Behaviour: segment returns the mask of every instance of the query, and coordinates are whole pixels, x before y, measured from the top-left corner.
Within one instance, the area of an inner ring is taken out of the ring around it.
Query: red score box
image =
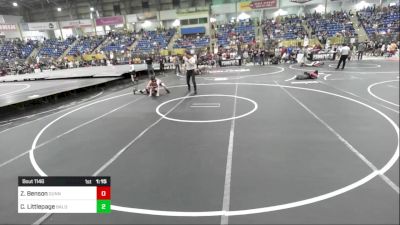
[[[110,200],[111,198],[111,187],[109,186],[98,186],[97,189],[97,200]]]

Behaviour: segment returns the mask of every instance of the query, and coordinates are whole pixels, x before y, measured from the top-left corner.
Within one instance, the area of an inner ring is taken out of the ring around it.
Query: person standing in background
[[[355,50],[355,46],[351,45],[349,47],[350,49],[349,54],[347,60],[350,61],[352,56],[353,56],[354,51],[355,52],[354,48]]]
[[[247,50],[245,50],[243,54],[244,65],[245,64],[249,61],[248,60],[249,55]]]
[[[180,75],[181,73],[180,64],[180,60],[178,55],[177,55],[173,57],[172,61],[174,65],[175,69],[175,73],[176,75]]]
[[[262,62],[263,67],[265,64],[265,58],[266,54],[265,49],[261,49],[260,52],[260,66]]]
[[[147,65],[147,70],[149,78],[150,79],[153,74],[155,76],[155,74],[153,66],[153,60],[151,56],[148,56],[145,61]],[[152,74],[150,74],[151,72]]]
[[[164,74],[165,68],[164,70],[165,62],[165,58],[162,56],[160,56],[159,65],[160,63],[160,71],[164,76]]]
[[[336,60],[337,48],[335,44],[332,48],[333,50],[333,56],[332,60],[335,61]]]
[[[358,60],[362,60],[362,59],[366,46],[364,43],[360,43],[358,47]]]
[[[258,63],[258,58],[257,60],[258,53],[257,49],[254,49],[253,52],[253,64],[255,67],[256,63]]]

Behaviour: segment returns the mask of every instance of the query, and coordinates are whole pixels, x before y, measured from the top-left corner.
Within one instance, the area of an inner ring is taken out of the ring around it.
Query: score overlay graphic
[[[22,176],[18,178],[18,213],[111,213],[111,181],[110,177],[76,177],[72,176],[56,177],[28,177]]]

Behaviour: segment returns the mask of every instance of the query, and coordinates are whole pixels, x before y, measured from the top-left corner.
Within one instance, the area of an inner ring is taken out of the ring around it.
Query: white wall
[[[4,35],[6,39],[21,38],[21,36],[18,30],[16,31],[3,31]]]
[[[162,21],[163,26],[167,28],[169,28],[173,27],[173,24],[176,18],[172,19],[174,20],[166,20]]]
[[[82,28],[81,28],[83,33],[87,34],[86,33],[94,34],[95,30],[94,27],[84,27]]]
[[[273,18],[279,15],[288,15],[293,14],[297,15],[305,13],[313,13],[318,6],[321,5],[325,8],[325,0],[315,0],[302,4],[291,2],[288,0],[279,0],[279,8],[285,11],[284,13],[278,13],[277,10],[279,9],[266,9],[262,10],[264,17]],[[347,10],[345,11],[351,10],[355,11],[357,4],[361,2],[362,0],[351,0],[349,1],[328,1],[327,12],[338,10]],[[212,7],[213,11],[213,15],[219,13],[223,14],[225,7],[227,10],[226,14],[230,12],[231,6],[235,4],[222,4],[224,5],[219,5],[215,7]],[[379,6],[380,0],[364,0],[366,2],[372,5],[375,4]],[[254,11],[245,12],[253,17],[258,17],[258,12]],[[386,6],[389,2],[396,2],[396,0],[383,0],[383,2]],[[218,15],[216,18],[226,19],[226,16],[222,15]]]
[[[135,23],[136,31],[138,31],[143,28],[144,30],[148,31],[152,31],[157,29],[157,27],[160,27],[160,22],[156,20],[148,20],[150,23],[147,24],[149,25],[144,27],[143,24],[145,23],[144,21]]]
[[[358,3],[362,2],[360,1],[361,0],[357,1],[351,2],[353,1],[343,2],[343,3],[341,8],[349,10],[349,9],[356,10],[358,9],[356,8],[360,6],[359,5]],[[378,6],[380,4],[380,0],[364,0],[364,2],[365,2],[372,6],[374,4],[376,4]],[[386,5],[388,4],[383,4]]]
[[[1,22],[3,22],[6,24],[16,24],[17,26],[17,30],[15,31],[4,31],[5,37],[6,38],[21,38],[20,31],[19,33],[18,23],[23,22],[23,17],[21,16],[5,15],[1,15],[2,19],[1,18]]]
[[[318,6],[321,5],[325,8],[325,0],[313,0],[303,4],[296,3],[289,0],[279,0],[278,2],[279,8],[272,9],[256,10],[245,12],[253,18],[260,17],[258,16],[262,15],[267,18],[274,18],[279,15],[301,15],[307,13],[313,13]],[[217,23],[220,21],[228,21],[236,15],[236,9],[234,3],[227,4],[213,5],[211,15],[217,19]],[[327,12],[338,10],[350,10],[355,11],[357,4],[363,0],[343,0],[344,1],[328,1],[327,8]],[[380,0],[364,0],[367,3],[379,5]],[[382,0],[383,4],[387,5],[390,2],[398,2],[398,0]],[[283,12],[281,11],[277,12],[280,8]],[[238,12],[239,15],[242,12]]]
[[[96,34],[99,35],[105,35],[106,34],[103,27],[101,26],[96,26]]]
[[[130,15],[126,15],[125,18],[125,22],[128,23],[135,23],[139,20],[138,19],[136,14],[128,14]]]
[[[16,23],[23,22],[23,18],[22,16],[6,15],[2,15],[1,17],[3,18],[4,22],[4,23],[9,24],[13,24],[11,23],[15,24]]]
[[[382,0],[383,4],[388,5],[389,3],[393,3],[400,4],[398,0]]]
[[[60,38],[59,37],[63,39],[64,40],[68,37],[70,37],[72,35],[76,35],[76,32],[74,32],[74,29],[70,28],[66,28],[68,29],[64,29],[60,30],[61,29],[54,30],[55,36],[56,38]]]
[[[23,31],[23,39],[26,40],[28,39],[37,40],[43,41],[43,38],[49,38],[49,36],[47,32],[35,31]]]
[[[189,13],[177,14],[177,19],[181,20],[186,19],[192,19],[203,18],[207,18],[207,21],[209,22],[210,20],[208,11],[203,11],[199,12]],[[187,28],[204,26],[206,30],[206,34],[210,34],[209,27],[209,23],[206,23],[205,24],[201,24],[185,25],[181,25],[181,28]]]
[[[236,13],[236,5],[233,3],[230,3],[226,4],[212,5],[211,10],[212,10],[211,14],[214,15],[229,13]]]
[[[165,20],[175,20],[177,17],[176,10],[162,10],[164,11],[160,11],[160,16],[159,14],[160,20],[164,21]]]
[[[209,16],[208,12],[199,12],[195,13],[189,13],[181,14],[177,14],[177,18],[181,20],[183,19],[187,19],[204,18],[209,18]]]

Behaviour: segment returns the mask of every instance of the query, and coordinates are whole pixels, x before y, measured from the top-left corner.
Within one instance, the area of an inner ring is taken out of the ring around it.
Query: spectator
[[[151,76],[154,75],[155,77],[155,74],[153,66],[153,60],[151,56],[149,55],[148,55],[145,61],[145,62],[147,66],[147,70],[149,78],[149,80]]]
[[[366,44],[361,42],[358,47],[358,60],[362,60],[363,55],[366,47]]]

